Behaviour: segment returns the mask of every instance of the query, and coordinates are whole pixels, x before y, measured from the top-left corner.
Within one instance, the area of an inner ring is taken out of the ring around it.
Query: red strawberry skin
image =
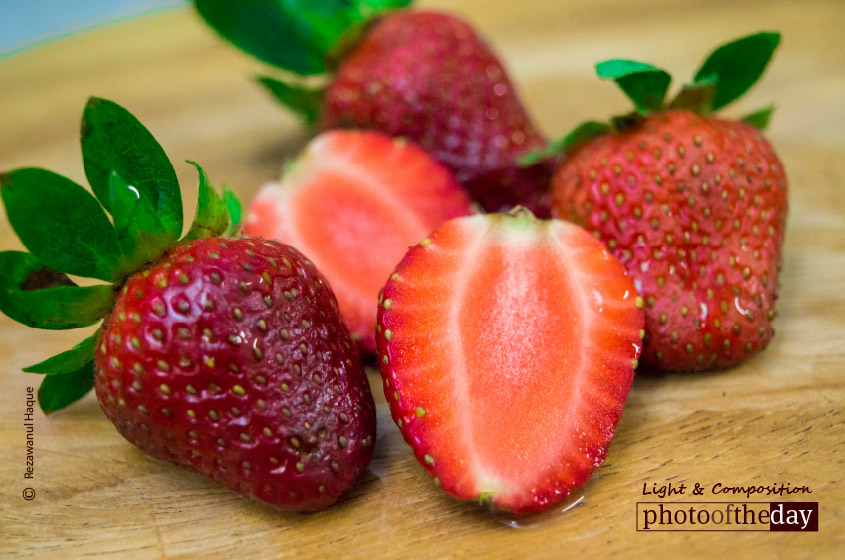
[[[296,246],[309,255],[331,284],[344,320],[364,352],[375,352],[375,325],[378,294],[388,276],[409,247],[447,219],[468,214],[473,210],[469,198],[447,169],[415,144],[371,131],[335,130],[323,133],[313,140],[299,157],[287,165],[281,182],[266,185],[252,201],[244,231],[249,235],[274,239]]]
[[[377,321],[379,364],[392,416],[417,458],[438,486],[459,499],[476,500],[494,508],[519,513],[531,513],[550,507],[584,484],[604,459],[628,395],[641,346],[643,319],[641,302],[622,264],[582,228],[560,221],[539,221],[522,213],[515,215],[481,215],[450,220],[417,246],[410,249],[384,288]]]
[[[580,224],[604,242],[626,266],[645,302],[646,334],[643,361],[662,370],[698,370],[734,366],[767,346],[773,334],[771,322],[775,315],[779,266],[787,209],[787,182],[782,164],[759,130],[741,122],[702,117],[687,110],[658,112],[630,130],[598,138],[578,149],[556,170],[553,182],[554,215]]]
[[[324,129],[343,127],[375,129],[391,136],[405,137],[420,145],[451,170],[476,201],[490,212],[520,204],[543,216],[548,214],[550,201],[548,194],[551,166],[545,162],[525,169],[516,165],[519,156],[544,148],[547,141],[532,123],[501,63],[488,46],[467,23],[451,15],[422,11],[398,11],[377,21],[366,35],[362,43],[343,59],[326,93],[320,125]]]
[[[95,390],[102,409],[123,436],[150,455],[200,473],[230,489],[291,511],[316,510],[330,505],[355,482],[372,457],[375,434],[375,407],[356,347],[339,317],[336,301],[325,279],[303,255],[289,246],[257,239],[222,240],[212,237],[178,246],[150,269],[132,276],[125,284],[102,331],[96,358]]]

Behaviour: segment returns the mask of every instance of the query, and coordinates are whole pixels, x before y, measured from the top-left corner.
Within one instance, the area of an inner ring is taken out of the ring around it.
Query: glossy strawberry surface
[[[581,224],[605,244],[624,263],[645,303],[646,335],[643,358],[650,366],[668,370],[692,370],[732,366],[765,348],[772,338],[779,267],[787,209],[787,182],[782,163],[760,131],[744,123],[700,116],[686,110],[657,112],[625,132],[609,134],[588,143],[569,155],[555,173],[553,187],[554,215]]]
[[[580,227],[557,220],[539,222],[523,210],[514,215],[480,215],[450,220],[409,251],[385,286],[377,319],[379,363],[392,416],[422,466],[446,492],[461,499],[476,500],[498,509],[524,514],[549,508],[584,483],[604,460],[629,391],[640,352],[643,316],[633,283],[617,259]]]
[[[208,238],[178,246],[148,270],[135,274],[125,283],[105,324],[96,353],[96,394],[103,410],[124,437],[151,455],[202,474],[232,489],[289,510],[315,510],[335,502],[355,481],[372,457],[375,434],[374,404],[357,349],[339,315],[336,300],[323,276],[305,256],[289,246],[258,239],[228,239]]]
[[[552,169],[545,163],[523,168],[517,165],[519,156],[545,147],[546,140],[531,120],[501,62],[490,48],[467,23],[452,15],[425,11],[399,11],[386,15],[374,23],[358,46],[344,56],[325,95],[320,126],[324,129],[347,127],[374,129],[391,136],[404,137],[420,145],[455,173],[456,177],[487,211],[496,211],[518,204],[528,207],[538,215],[547,215],[549,210],[548,186]]]

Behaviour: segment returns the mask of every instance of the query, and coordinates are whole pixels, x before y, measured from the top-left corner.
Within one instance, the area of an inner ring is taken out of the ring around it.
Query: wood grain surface
[[[345,501],[319,514],[291,516],[224,490],[199,477],[149,458],[122,439],[101,413],[93,396],[49,418],[35,414],[35,479],[25,481],[25,436],[23,421],[27,388],[40,380],[19,370],[82,340],[81,332],[34,332],[0,316],[0,556],[57,558],[260,557],[322,558],[603,557],[845,558],[843,383],[845,364],[845,34],[845,2],[786,0],[747,2],[712,0],[491,2],[482,0],[436,3],[469,18],[503,56],[539,124],[555,137],[587,117],[602,118],[626,108],[626,102],[611,84],[599,82],[593,75],[593,62],[618,55],[658,63],[682,77],[691,75],[711,46],[757,29],[779,29],[785,34],[779,53],[764,80],[727,114],[737,115],[774,101],[778,108],[768,135],[784,161],[790,180],[790,210],[775,339],[765,352],[733,370],[705,375],[638,376],[607,459],[585,491],[584,500],[569,512],[527,521],[528,528],[516,529],[435,489],[389,419],[377,378],[371,377],[380,411],[376,456],[368,474]],[[176,10],[114,24],[45,44],[0,60],[0,170],[32,165],[47,167],[84,183],[78,139],[80,113],[89,94],[115,99],[135,113],[155,134],[174,162],[200,160],[217,184],[224,180],[246,199],[279,174],[282,162],[300,148],[307,137],[294,117],[277,107],[251,80],[259,65],[216,39],[189,10]],[[644,484],[670,482],[737,485],[784,483],[809,486],[813,493],[800,499],[820,502],[819,533],[635,532],[635,508]],[[1,221],[0,249],[20,248],[5,219]],[[196,185],[191,166],[176,164],[183,186]],[[30,502],[21,497],[26,486],[37,492]],[[189,187],[186,208],[192,209],[196,196]]]

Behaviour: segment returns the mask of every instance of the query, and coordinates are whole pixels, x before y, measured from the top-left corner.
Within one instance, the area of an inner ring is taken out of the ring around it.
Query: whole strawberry
[[[767,124],[771,107],[740,120],[722,120],[710,114],[746,91],[761,75],[780,39],[777,33],[759,33],[724,45],[711,54],[690,84],[667,106],[662,102],[670,80],[669,75],[653,66],[629,61],[607,61],[596,66],[600,76],[614,79],[636,104],[636,113],[613,119],[613,124],[585,123],[557,145],[566,152],[553,180],[553,214],[580,223],[605,243],[626,266],[644,300],[647,317],[643,362],[662,370],[700,370],[735,365],[766,347],[772,337],[780,258],[787,210],[786,177],[781,162],[759,129]]]
[[[260,79],[280,101],[323,129],[346,127],[372,129],[418,143],[449,168],[485,210],[495,211],[521,203],[540,215],[549,214],[548,183],[552,169],[547,161],[524,167],[517,165],[521,155],[544,148],[546,141],[531,121],[498,57],[465,21],[448,14],[411,10],[373,11],[370,2],[352,2],[348,5],[304,2],[288,6],[278,2],[227,2],[223,0],[194,0],[199,12],[221,35],[252,55],[301,76],[326,74],[328,84],[324,89],[306,87],[301,81],[281,81],[267,77]],[[410,1],[387,2],[390,7],[405,7]]]
[[[73,328],[92,324],[105,316],[101,329],[73,349],[25,370],[47,374],[39,390],[39,402],[46,413],[65,407],[95,386],[101,408],[125,438],[151,455],[210,477],[228,488],[289,510],[314,510],[330,505],[351,486],[372,457],[375,434],[374,404],[356,347],[340,317],[334,293],[312,263],[293,247],[260,239],[223,239],[218,237],[239,220],[240,206],[228,190],[219,198],[201,168],[198,213],[186,236],[177,242],[182,227],[181,200],[171,165],[154,139],[128,112],[111,102],[92,98],[85,110],[82,140],[86,174],[99,203],[82,188],[66,178],[38,169],[15,170],[1,177],[0,186],[9,219],[30,253],[1,252],[0,310],[33,328]],[[83,288],[71,283],[62,272],[113,282]],[[109,222],[100,202],[110,211],[114,223]]]

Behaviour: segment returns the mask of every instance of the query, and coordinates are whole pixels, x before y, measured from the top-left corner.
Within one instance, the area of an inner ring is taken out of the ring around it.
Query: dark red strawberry
[[[771,108],[740,121],[719,119],[709,114],[742,93],[759,77],[778,42],[778,34],[764,33],[737,40],[713,52],[690,85],[666,108],[662,102],[669,80],[668,75],[650,66],[613,60],[598,66],[600,75],[613,77],[636,103],[640,113],[614,120],[615,128],[590,122],[567,141],[569,148],[554,177],[554,214],[583,225],[612,250],[625,264],[645,302],[646,330],[643,362],[663,370],[698,370],[735,365],[766,347],[771,338],[787,206],[787,182],[782,163],[757,127],[765,124]],[[657,87],[649,101],[639,95],[649,95],[649,87]]]
[[[544,164],[522,169],[515,164],[519,156],[544,147],[546,143],[541,133],[534,127],[500,61],[467,23],[453,16],[441,13],[401,11],[375,23],[359,46],[343,59],[327,91],[319,123],[322,128],[350,127],[373,128],[390,135],[406,137],[418,143],[451,169],[475,199],[488,211],[496,211],[520,203],[543,214],[549,210],[543,182],[550,176]]]
[[[476,500],[499,509],[528,514],[549,507],[586,482],[605,457],[629,391],[640,350],[643,321],[642,303],[621,263],[580,227],[561,221],[539,221],[522,209],[510,215],[480,215],[450,220],[408,252],[384,288],[377,324],[380,369],[393,418],[423,467],[445,491],[461,499]]]
[[[72,328],[93,324],[105,316],[101,329],[76,347],[25,370],[46,374],[38,399],[46,413],[65,407],[95,386],[100,407],[124,437],[149,454],[212,478],[226,487],[288,510],[317,510],[333,503],[352,485],[373,456],[376,411],[358,352],[345,326],[328,283],[307,258],[290,246],[260,239],[222,239],[217,237],[239,220],[239,206],[230,192],[219,198],[201,168],[198,213],[187,235],[179,242],[173,233],[181,231],[181,200],[171,165],[151,135],[128,112],[111,102],[93,99],[86,109],[83,124],[83,153],[91,189],[113,217],[112,224],[96,199],[70,180],[43,170],[23,169],[1,176],[0,187],[10,221],[30,253],[0,252],[0,310],[33,328]],[[81,289],[55,270],[112,282]]]
[[[244,231],[250,235],[276,239],[297,246],[311,257],[328,279],[337,297],[341,312],[353,335],[367,352],[375,352],[375,322],[379,289],[408,248],[445,220],[471,213],[471,202],[449,172],[418,147],[374,132],[334,131],[319,135],[295,161],[287,165],[281,182],[266,185],[252,202]]]
[[[323,129],[346,127],[371,129],[416,142],[447,167],[487,211],[497,211],[520,203],[541,215],[549,214],[548,184],[552,168],[544,161],[523,168],[517,164],[520,156],[543,148],[547,143],[526,112],[500,60],[468,23],[450,14],[422,11],[396,10],[377,13],[359,7],[357,11],[340,6],[336,11],[327,6],[292,9],[281,4],[233,3],[220,0],[195,0],[198,11],[212,27],[239,47],[265,61],[300,75],[327,74],[329,83],[325,89],[310,89],[301,83],[261,78],[281,102],[297,111]],[[399,1],[391,6],[409,4]]]
[[[350,486],[372,458],[375,429],[374,406],[358,353],[339,316],[336,301],[326,281],[311,262],[290,246],[256,239],[223,240],[210,237],[179,246],[151,268],[129,278],[104,326],[96,359],[96,390],[102,409],[124,437],[153,456],[199,472],[233,490],[291,510],[314,510],[330,505]]]

